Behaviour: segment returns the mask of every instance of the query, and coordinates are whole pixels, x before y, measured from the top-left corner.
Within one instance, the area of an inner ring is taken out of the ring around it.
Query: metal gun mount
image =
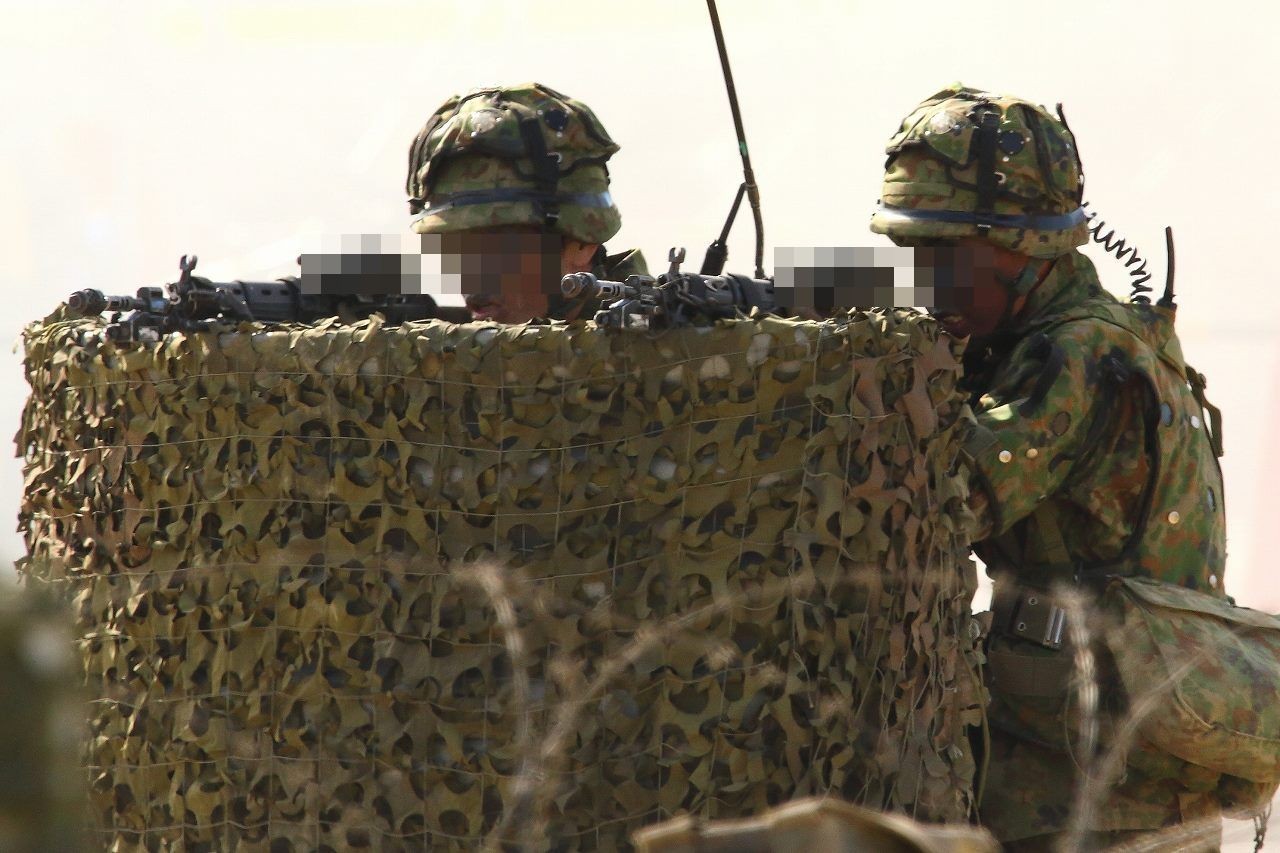
[[[669,270],[660,276],[632,275],[622,282],[599,279],[590,272],[573,273],[562,277],[561,288],[566,299],[589,298],[610,301],[609,305],[594,316],[595,322],[603,328],[663,328],[691,324],[696,320],[711,321],[747,315],[754,309],[774,313],[777,309],[772,279],[756,279],[734,274],[714,276],[682,272],[679,268],[685,257],[684,249],[672,248],[669,253]]]

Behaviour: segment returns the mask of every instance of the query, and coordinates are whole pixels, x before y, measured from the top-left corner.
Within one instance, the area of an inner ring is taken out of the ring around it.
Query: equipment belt
[[[990,648],[987,653],[991,689],[996,693],[1022,696],[1054,698],[1065,694],[1072,672],[1072,659],[1066,655],[1032,656],[998,648]]]
[[[1041,591],[1025,588],[1016,587],[1000,591],[995,595],[992,605],[993,618],[992,627],[993,633],[1017,638],[1054,650],[1061,650],[1065,633],[1066,619],[1065,610],[1053,602],[1049,595]]]
[[[1066,692],[1073,666],[1071,656],[1062,652],[1067,613],[1042,591],[1010,584],[997,590],[992,603],[992,641],[988,646],[987,654],[992,690],[999,693],[1023,696],[1052,698],[1061,696]],[[1056,653],[1047,655],[1022,653],[1002,646],[1001,638],[1028,642]]]

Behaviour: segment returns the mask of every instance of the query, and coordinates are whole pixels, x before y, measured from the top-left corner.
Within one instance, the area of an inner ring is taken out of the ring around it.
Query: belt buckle
[[[1054,650],[1062,648],[1066,619],[1066,612],[1062,607],[1045,600],[1043,594],[1037,592],[1025,594],[1019,598],[1010,627],[1011,631],[1014,635]]]
[[[1043,640],[1044,645],[1054,649],[1061,649],[1066,619],[1066,610],[1056,605],[1051,605],[1050,617]]]

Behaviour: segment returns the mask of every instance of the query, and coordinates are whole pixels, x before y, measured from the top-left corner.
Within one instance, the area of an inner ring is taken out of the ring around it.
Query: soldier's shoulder
[[[1032,328],[1023,336],[1014,352],[1012,362],[1053,359],[1066,362],[1061,366],[1069,368],[1083,357],[1104,354],[1118,347],[1128,350],[1131,333],[1124,328],[1113,323],[1109,319],[1084,313],[1056,318],[1053,322],[1041,324]]]
[[[1039,330],[1057,345],[1081,350],[1104,353],[1119,349],[1139,357],[1156,355],[1181,361],[1172,312],[1168,309],[1144,303],[1124,302],[1110,298],[1087,300],[1041,325]]]
[[[610,280],[620,281],[631,275],[648,275],[648,270],[646,261],[641,250],[637,249],[631,249],[606,255],[601,266],[606,278]]]
[[[1028,338],[1043,336],[1055,343],[1078,349],[1110,349],[1118,345],[1127,348],[1134,340],[1146,338],[1150,323],[1144,312],[1151,313],[1147,307],[1121,303],[1109,297],[1108,299],[1088,299],[1050,316],[1044,318],[1031,329]]]

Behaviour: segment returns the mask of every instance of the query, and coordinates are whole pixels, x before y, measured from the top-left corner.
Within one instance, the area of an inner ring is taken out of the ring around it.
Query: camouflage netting
[[[88,759],[97,827],[105,843],[123,848],[245,849],[470,848],[502,822],[536,847],[619,849],[636,827],[688,811],[712,818],[748,815],[795,796],[823,792],[933,820],[963,821],[971,810],[973,761],[962,727],[978,722],[980,702],[968,612],[975,584],[964,483],[950,472],[958,450],[957,350],[930,319],[878,312],[820,324],[769,318],[648,336],[553,326],[322,324],[315,328],[243,326],[124,348],[101,340],[101,321],[48,319],[25,333],[27,375],[33,391],[17,441],[26,459],[26,572],[70,587],[93,704]]]

